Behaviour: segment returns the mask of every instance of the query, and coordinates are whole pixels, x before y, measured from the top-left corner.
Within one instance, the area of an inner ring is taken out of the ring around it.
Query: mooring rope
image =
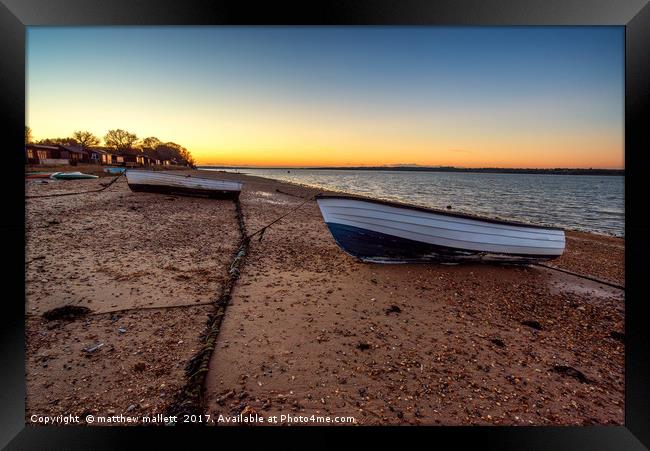
[[[240,243],[228,271],[228,278],[222,287],[219,298],[214,302],[216,310],[210,317],[203,338],[203,347],[190,360],[186,366],[185,371],[187,381],[178,394],[176,400],[167,409],[168,414],[178,416],[185,415],[199,415],[205,412],[204,398],[205,382],[209,368],[209,363],[215,348],[226,309],[231,299],[233,289],[237,281],[249,250],[250,240],[255,235],[260,234],[260,241],[265,230],[282,219],[293,213],[308,202],[316,197],[312,196],[301,204],[267,224],[252,234],[246,234],[246,227],[239,199],[235,200],[236,211],[240,235]]]
[[[88,193],[101,192],[105,190],[115,183],[118,179],[124,175],[124,171],[117,176],[109,183],[102,188],[95,190],[91,190],[79,192],[65,193],[58,193],[42,195],[34,196],[36,195],[29,196],[25,196],[25,198],[38,198],[55,197],[75,195],[83,194]]]
[[[205,333],[203,335],[203,346],[186,365],[185,372],[187,380],[185,384],[178,394],[176,399],[167,409],[168,415],[199,415],[205,413],[204,398],[205,381],[209,368],[209,363],[215,348],[221,325],[224,318],[226,309],[232,297],[232,291],[240,275],[240,270],[244,263],[248,252],[249,241],[246,237],[246,231],[240,201],[236,198],[235,203],[241,240],[228,271],[228,278],[222,286],[218,299],[212,304],[216,306],[216,311],[209,317]],[[180,422],[175,424],[184,424]]]
[[[544,263],[533,263],[533,265],[542,267],[571,275],[588,280],[589,280],[605,285],[625,291],[625,287],[593,277],[582,274],[577,273],[567,270],[543,264]]]
[[[309,202],[315,199],[320,193],[310,197],[296,207],[284,214],[272,221],[255,232],[246,236],[245,240],[249,241],[254,235],[260,234],[258,241],[261,241],[265,232],[269,227],[278,222],[282,219],[286,217],[295,212],[303,206]]]

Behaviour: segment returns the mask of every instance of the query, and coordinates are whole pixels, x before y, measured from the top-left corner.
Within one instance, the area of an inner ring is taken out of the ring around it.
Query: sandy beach
[[[624,424],[624,290],[546,268],[484,265],[384,265],[361,263],[336,247],[315,202],[311,201],[266,231],[261,241],[254,239],[224,318],[206,378],[205,411],[215,416],[256,412],[263,415],[352,416],[357,424],[490,425],[545,425]],[[201,346],[207,320],[238,245],[239,234],[234,202],[131,192],[123,178],[102,193],[26,200],[26,375],[27,385],[26,414],[153,414],[165,412],[185,381],[184,367]],[[314,189],[247,175],[200,171],[201,176],[241,180],[245,183],[240,200],[247,231],[251,233],[315,195]],[[568,231],[566,253],[549,265],[624,286],[624,239]],[[27,184],[27,195],[95,189],[112,178]],[[90,311],[74,318],[48,319],[43,314],[62,306],[82,306]]]

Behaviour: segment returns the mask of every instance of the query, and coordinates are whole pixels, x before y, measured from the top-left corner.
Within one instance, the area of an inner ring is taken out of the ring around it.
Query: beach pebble
[[[103,345],[104,347],[104,343],[98,343],[97,345],[90,347],[83,348],[83,352],[84,351],[88,353],[92,353],[96,351],[102,347]]]
[[[256,415],[256,411],[250,406],[245,406],[245,408],[241,411],[241,415],[246,416],[251,416]]]

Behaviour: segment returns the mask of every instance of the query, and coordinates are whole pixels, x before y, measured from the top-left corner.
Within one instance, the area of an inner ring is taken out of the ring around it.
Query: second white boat
[[[129,188],[133,191],[138,191],[185,195],[218,198],[238,198],[242,187],[243,183],[237,181],[223,180],[219,180],[208,178],[197,177],[189,174],[172,174],[167,172],[138,170],[128,169],[126,172],[127,181]]]

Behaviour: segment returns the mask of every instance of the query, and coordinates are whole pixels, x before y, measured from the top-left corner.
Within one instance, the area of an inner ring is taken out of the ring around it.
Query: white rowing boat
[[[336,243],[346,252],[364,261],[393,263],[404,262],[429,261],[447,262],[484,261],[512,263],[527,263],[559,257],[565,249],[565,235],[563,229],[480,217],[379,200],[343,195],[318,195],[317,201],[324,219]]]
[[[126,174],[128,185],[132,191],[139,191],[186,195],[219,198],[238,198],[243,184],[237,181],[221,180],[198,177],[187,174],[173,174],[166,172],[127,169]]]

